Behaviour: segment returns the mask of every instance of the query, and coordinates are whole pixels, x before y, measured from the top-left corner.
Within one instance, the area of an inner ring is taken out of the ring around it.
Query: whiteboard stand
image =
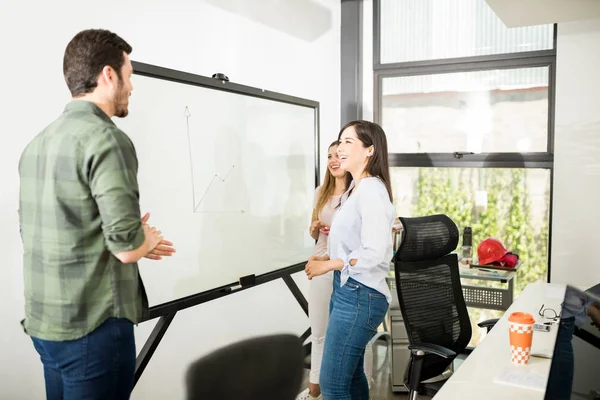
[[[308,303],[305,297],[291,276],[293,274],[304,270],[306,263],[301,263],[290,267],[255,277],[249,284],[238,284],[245,282],[242,278],[237,284],[224,286],[213,290],[193,295],[167,303],[155,306],[150,308],[147,317],[140,322],[145,322],[159,317],[159,319],[136,359],[134,388],[137,383],[169,327],[175,316],[179,311],[199,305],[210,301],[264,284],[282,278],[308,317]],[[299,338],[303,343],[310,336],[311,332],[309,327],[306,332]],[[310,342],[304,345],[305,357],[310,353],[311,347]]]

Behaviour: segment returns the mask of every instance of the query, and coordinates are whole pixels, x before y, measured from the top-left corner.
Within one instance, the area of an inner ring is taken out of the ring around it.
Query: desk
[[[508,318],[511,313],[517,311],[530,312],[537,320],[540,306],[550,307],[559,310],[564,297],[566,286],[558,284],[533,283],[526,287],[495,326],[459,367],[434,398],[436,400],[459,399],[483,399],[489,400],[496,399],[543,399],[545,392],[494,383],[494,378],[507,368],[526,369],[547,376],[550,369],[551,359],[546,358],[532,357],[529,365],[520,367],[512,364],[510,360]],[[553,351],[558,328],[555,324],[549,333],[534,332],[532,347],[532,353]]]

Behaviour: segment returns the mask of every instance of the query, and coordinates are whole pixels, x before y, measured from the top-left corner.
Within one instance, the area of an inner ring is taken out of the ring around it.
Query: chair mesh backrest
[[[403,228],[403,236],[400,249],[396,256],[402,261],[421,261],[435,259],[442,257],[450,253],[456,249],[459,239],[459,232],[454,222],[448,217],[442,214],[413,218],[400,218]]]
[[[398,296],[410,344],[429,343],[440,345],[459,353],[464,351],[471,337],[471,325],[462,290],[458,268],[458,259],[456,254],[447,254],[455,249],[458,243],[458,230],[454,222],[444,215],[436,215],[419,218],[400,218],[403,226],[403,238],[394,260]],[[429,354],[425,357],[421,380],[426,380],[439,375],[449,366],[452,360]]]

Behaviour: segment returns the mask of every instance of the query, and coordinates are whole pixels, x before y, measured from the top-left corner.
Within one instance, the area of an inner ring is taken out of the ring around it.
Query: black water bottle
[[[461,251],[461,262],[468,265],[472,263],[472,231],[471,227],[465,227],[463,233],[463,241]]]

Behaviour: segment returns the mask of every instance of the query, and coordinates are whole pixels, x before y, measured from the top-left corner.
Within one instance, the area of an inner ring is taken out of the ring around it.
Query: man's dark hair
[[[81,31],[75,35],[66,47],[63,60],[63,72],[66,83],[73,97],[77,97],[91,92],[96,88],[98,76],[105,66],[110,66],[116,71],[117,75],[121,80],[121,69],[125,61],[123,53],[130,54],[133,49],[127,42],[117,35],[107,30],[95,29]]]

